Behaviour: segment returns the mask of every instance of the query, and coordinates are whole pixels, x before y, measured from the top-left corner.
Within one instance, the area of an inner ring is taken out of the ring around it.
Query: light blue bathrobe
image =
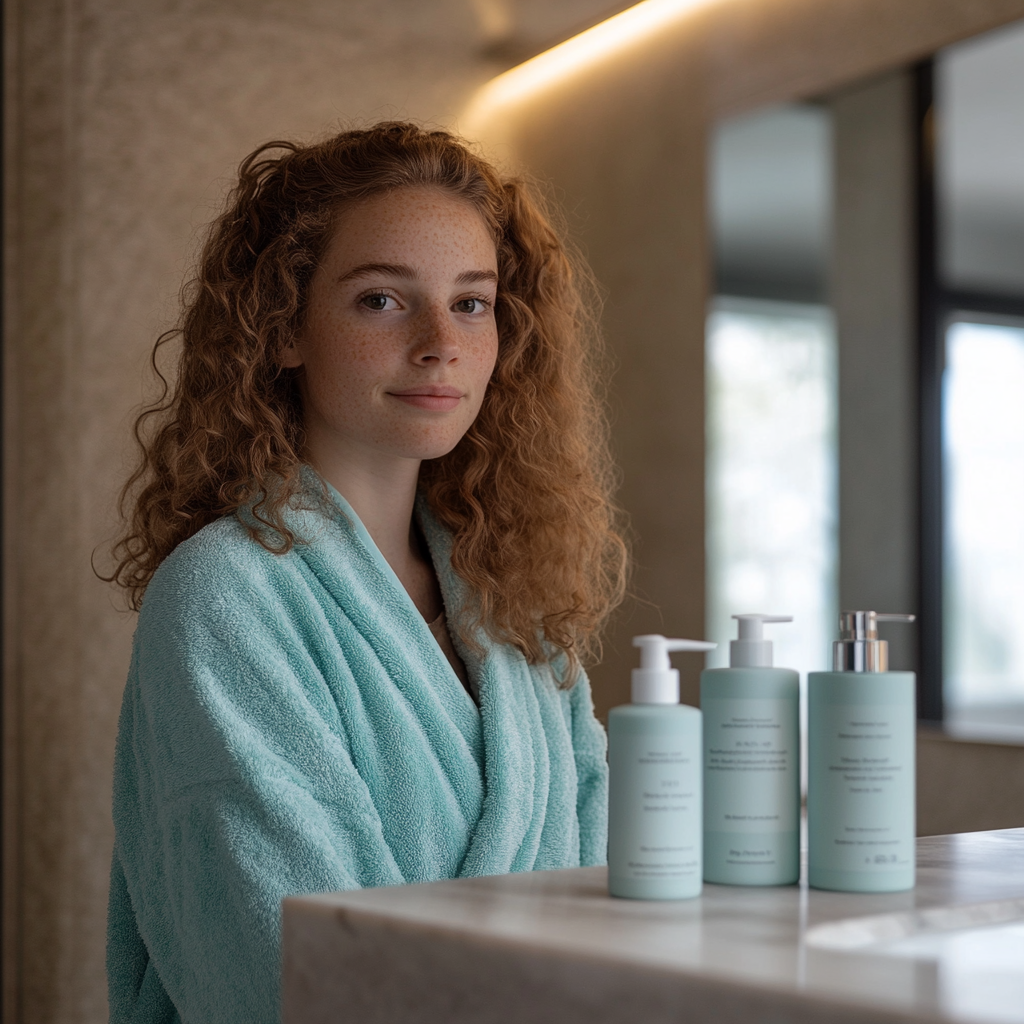
[[[480,693],[479,710],[457,678],[422,617],[352,510],[335,491],[330,510],[290,512],[290,524],[306,542],[277,557],[256,544],[233,516],[214,523],[175,549],[151,581],[139,619],[117,742],[114,793],[115,842],[109,912],[108,963],[113,1023],[260,1024],[279,1019],[279,904],[285,895],[605,863],[607,788],[604,732],[594,717],[588,682],[560,691],[548,666],[530,666],[514,648],[486,643],[482,660],[454,640]],[[449,566],[449,538],[423,507],[418,510],[450,615],[462,602],[461,584]]]

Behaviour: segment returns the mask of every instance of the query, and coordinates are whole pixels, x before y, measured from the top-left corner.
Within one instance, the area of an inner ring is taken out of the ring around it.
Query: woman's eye
[[[455,311],[468,314],[479,313],[484,310],[484,304],[482,300],[475,298],[466,298],[455,303]]]
[[[374,311],[385,311],[388,307],[388,303],[391,297],[385,294],[370,294],[362,297],[360,301],[364,306]]]

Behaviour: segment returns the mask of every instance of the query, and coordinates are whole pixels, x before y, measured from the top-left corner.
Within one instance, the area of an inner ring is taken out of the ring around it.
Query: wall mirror
[[[839,605],[917,612],[919,625],[889,629],[894,667],[918,669],[920,715],[964,736],[1024,740],[1024,22],[1018,22],[940,50],[927,60],[799,102],[773,106],[716,123],[710,136],[708,177],[715,292],[707,318],[707,616],[709,639],[727,640],[731,611],[757,609],[795,614],[796,623],[776,630],[777,661],[805,671],[823,666]]]

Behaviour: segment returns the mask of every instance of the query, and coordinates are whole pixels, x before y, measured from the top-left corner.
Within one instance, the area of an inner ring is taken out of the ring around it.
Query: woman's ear
[[[297,368],[303,365],[304,360],[299,349],[298,338],[293,335],[291,339],[280,349],[279,362],[282,368]]]

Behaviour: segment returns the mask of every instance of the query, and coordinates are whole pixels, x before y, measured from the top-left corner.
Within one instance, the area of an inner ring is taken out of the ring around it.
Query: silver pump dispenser
[[[888,672],[888,642],[878,639],[877,623],[881,621],[904,622],[914,622],[916,617],[912,614],[878,613],[871,611],[844,611],[839,616],[840,639],[833,642],[833,672]]]

